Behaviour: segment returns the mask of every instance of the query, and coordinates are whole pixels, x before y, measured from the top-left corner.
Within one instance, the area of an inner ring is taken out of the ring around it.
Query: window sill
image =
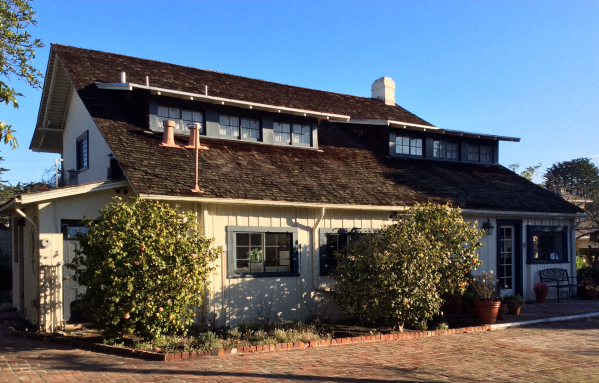
[[[267,273],[252,273],[236,274],[232,274],[227,276],[228,279],[251,278],[258,278],[281,277],[299,277],[301,274],[294,272],[271,272]]]

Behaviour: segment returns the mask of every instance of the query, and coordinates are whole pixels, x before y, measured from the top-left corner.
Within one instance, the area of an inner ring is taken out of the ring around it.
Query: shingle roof
[[[319,151],[314,150],[205,138],[201,141],[211,149],[200,152],[200,170],[199,185],[205,192],[204,197],[318,203],[394,206],[405,206],[420,202],[451,203],[462,208],[513,211],[579,213],[580,209],[501,166],[424,160],[391,158],[347,128],[351,125],[322,121],[319,127]],[[168,82],[168,87],[185,90],[195,87],[208,77],[214,90],[228,97],[268,97],[273,102],[287,102],[292,107],[313,108],[303,95],[318,94],[317,98],[333,113],[347,113],[337,108],[352,107],[366,118],[389,118],[378,113],[405,113],[423,123],[419,118],[398,107],[388,107],[376,100],[299,88],[123,56],[57,45],[53,45],[69,77],[102,134],[138,193],[193,197],[190,191],[194,177],[194,151],[159,146],[161,135],[144,133],[148,126],[143,114],[133,106],[131,92],[102,90],[93,85],[94,81],[114,82],[122,69],[130,79],[147,75]],[[178,140],[181,145],[186,143],[181,136]],[[259,84],[255,90],[251,84]]]

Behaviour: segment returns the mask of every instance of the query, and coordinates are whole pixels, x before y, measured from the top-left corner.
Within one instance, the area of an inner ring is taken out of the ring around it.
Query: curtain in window
[[[294,124],[293,127],[293,143],[307,144],[308,146],[310,143],[310,137],[311,129],[309,125],[300,125]]]
[[[241,130],[242,138],[259,139],[259,121],[256,119],[241,118]]]
[[[224,115],[220,115],[220,134],[228,136],[239,137],[239,117],[235,116]]]
[[[274,122],[274,140],[277,142],[283,142],[290,143],[291,139],[291,124],[288,123]]]
[[[200,112],[188,110],[182,110],[183,130],[188,131],[188,125],[191,124],[198,123],[202,124],[200,132],[203,133],[204,128],[202,122],[203,122],[202,113]]]
[[[164,106],[158,105],[158,110],[157,114],[159,124],[162,128],[164,120],[171,120],[175,122],[175,130],[180,130],[182,129],[180,120],[181,116],[180,114],[181,112],[179,108],[171,107]]]

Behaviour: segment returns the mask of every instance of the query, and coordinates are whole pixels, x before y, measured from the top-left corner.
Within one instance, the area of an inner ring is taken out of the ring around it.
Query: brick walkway
[[[582,322],[480,333],[464,334],[409,340],[353,344],[282,352],[218,357],[171,362],[152,362],[82,350],[28,339],[0,337],[0,382],[36,381],[53,382],[151,382],[155,381],[240,382],[292,381],[297,382],[381,382],[392,381],[415,382],[468,382],[472,381],[521,382],[599,382],[599,321]]]

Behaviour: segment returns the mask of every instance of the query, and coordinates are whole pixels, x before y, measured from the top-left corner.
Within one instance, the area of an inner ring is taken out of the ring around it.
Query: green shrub
[[[579,281],[584,279],[587,280],[592,281],[595,285],[599,284],[599,267],[585,266],[584,266],[577,270],[577,276]]]
[[[354,315],[365,321],[377,320],[381,314],[402,326],[406,324],[414,325],[420,321],[430,319],[439,312],[443,302],[442,295],[464,292],[471,271],[482,264],[477,255],[483,233],[475,224],[464,221],[460,209],[434,204],[415,205],[397,223],[376,231],[366,239],[355,242],[338,255],[338,265],[334,273],[335,281],[334,299],[347,315]]]
[[[104,337],[113,338],[123,334],[136,334],[145,338],[155,338],[163,334],[173,334],[186,331],[185,325],[193,323],[193,307],[201,304],[208,277],[214,269],[211,265],[216,260],[218,252],[212,245],[212,240],[201,236],[194,212],[178,213],[178,207],[172,208],[167,204],[136,199],[131,202],[123,202],[118,197],[103,210],[96,221],[87,221],[85,225],[89,230],[87,234],[78,236],[81,245],[69,267],[75,271],[74,279],[87,288],[80,298],[80,304],[85,316],[91,320],[96,327],[104,330]]]

